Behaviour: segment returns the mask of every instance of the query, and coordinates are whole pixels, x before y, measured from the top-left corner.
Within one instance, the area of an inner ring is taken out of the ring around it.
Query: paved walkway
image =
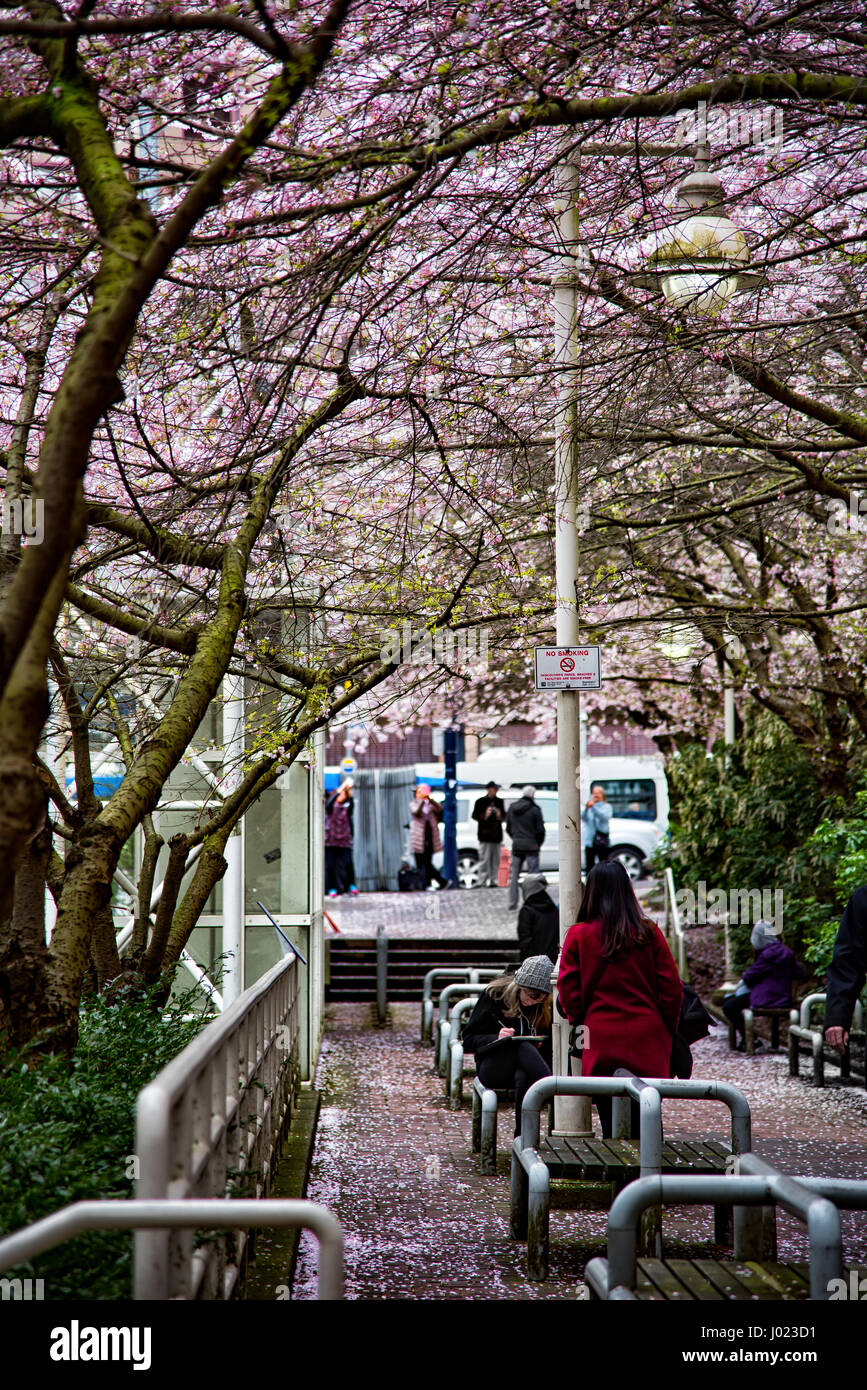
[[[344,936],[375,936],[378,925],[384,925],[389,935],[400,937],[420,936],[425,937],[499,939],[516,936],[518,910],[508,910],[508,889],[493,888],[411,893],[368,893],[325,900],[325,909]],[[653,879],[640,880],[635,886],[640,898],[653,886]],[[550,893],[554,901],[559,901],[556,875],[547,875]]]
[[[576,1297],[586,1260],[604,1250],[605,1210],[592,1207],[551,1212],[551,1279],[542,1287],[526,1281],[523,1246],[509,1238],[507,1157],[511,1112],[502,1118],[499,1137],[500,1174],[482,1178],[470,1153],[470,1112],[468,1099],[460,1113],[447,1110],[442,1081],[432,1073],[432,1049],[419,1043],[419,1005],[392,1005],[389,1027],[378,1029],[368,1005],[331,1005],[317,1079],[323,1105],[307,1196],[334,1209],[346,1233],[347,1295],[350,1299],[562,1300]],[[821,1092],[788,1077],[785,1054],[748,1058],[728,1052],[723,1028],[695,1047],[695,1076],[724,1078],[743,1089],[752,1106],[755,1151],[789,1171],[867,1177],[867,1092],[833,1086]],[[727,1109],[706,1103],[665,1102],[666,1134],[688,1136],[703,1132],[727,1139]],[[667,1247],[687,1256],[708,1256],[713,1234],[709,1209],[666,1215]],[[867,1263],[867,1215],[854,1213],[843,1215],[847,1256]],[[315,1246],[304,1237],[292,1297],[309,1300],[314,1294]],[[792,1218],[780,1214],[780,1259],[806,1259],[804,1231]]]

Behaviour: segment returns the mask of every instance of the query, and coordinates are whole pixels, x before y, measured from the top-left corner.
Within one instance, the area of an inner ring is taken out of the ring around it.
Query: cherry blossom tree
[[[611,697],[665,719],[694,707],[693,686],[652,642],[685,620],[700,634],[702,661],[724,662],[728,632],[742,638],[735,678],[828,749],[835,710],[858,722],[859,680],[846,690],[841,661],[858,648],[857,595],[851,541],[833,542],[834,582],[796,570],[822,504],[856,484],[864,427],[859,403],[857,218],[862,196],[854,154],[866,96],[862,45],[847,6],[679,7],[446,4],[237,6],[207,10],[85,3],[73,16],[46,0],[0,5],[0,31],[10,39],[9,94],[0,103],[7,215],[0,230],[8,372],[3,385],[6,500],[42,509],[39,544],[4,543],[0,621],[0,1027],[16,1042],[47,1026],[53,1044],[71,1045],[81,982],[90,967],[105,984],[121,969],[106,912],[121,847],[148,818],[227,674],[257,677],[281,702],[222,809],[173,847],[172,883],[199,844],[204,851],[185,895],[167,893],[158,921],[139,911],[135,962],[151,976],[175,959],[216,879],[230,827],[316,729],[385,681],[395,697],[469,686],[449,667],[398,673],[381,652],[389,630],[497,627],[496,670],[476,687],[475,704],[525,701],[526,647],[551,636],[552,408],[561,384],[575,396],[575,447],[590,513],[579,596],[586,633],[619,641]],[[753,257],[768,277],[747,322],[731,306],[710,324],[650,300],[630,279],[630,248],[665,221],[684,160],[661,153],[699,106],[783,117],[784,153],[746,151],[722,171],[735,208],[749,210]],[[579,156],[581,364],[577,375],[551,360],[549,286],[559,245],[552,196],[556,167]],[[74,808],[36,757],[47,708],[49,671],[70,729],[80,796]],[[88,726],[110,716],[125,748],[127,776],[106,805],[88,787]],[[273,625],[270,614],[314,610],[327,634],[313,655]],[[58,922],[49,948],[42,941],[39,893],[46,878],[58,888]],[[812,679],[812,704],[784,689],[792,652]],[[52,856],[45,816],[49,797],[69,845],[61,867]],[[133,685],[155,693],[130,722],[122,704]],[[730,379],[744,386],[737,402],[707,398]],[[802,512],[799,553],[785,508]]]

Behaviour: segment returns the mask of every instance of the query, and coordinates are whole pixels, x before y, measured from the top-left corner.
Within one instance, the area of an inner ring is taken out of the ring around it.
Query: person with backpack
[[[506,818],[506,829],[512,841],[508,909],[513,911],[518,905],[518,879],[525,866],[528,872],[535,874],[539,872],[539,852],[546,836],[542,812],[535,803],[536,788],[531,785],[523,786],[521,797],[510,806]]]
[[[547,879],[541,875],[527,875],[520,886],[524,901],[519,913],[517,927],[520,961],[532,956],[545,955],[554,964],[559,953],[559,909],[547,891]]]
[[[588,874],[577,922],[569,928],[563,943],[558,981],[558,997],[561,1009],[572,1025],[583,1025],[582,1075],[612,1077],[618,1068],[626,1068],[640,1076],[668,1078],[671,1073],[672,1048],[681,1013],[683,990],[676,963],[660,928],[642,912],[625,869],[618,861],[602,861]],[[611,1137],[611,1100],[601,1097],[596,1101],[604,1137]],[[639,1104],[632,1102],[633,1131],[637,1132]]]

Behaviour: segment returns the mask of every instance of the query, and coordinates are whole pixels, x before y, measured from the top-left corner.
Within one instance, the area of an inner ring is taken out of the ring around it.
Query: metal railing
[[[335,1216],[324,1207],[309,1201],[291,1200],[212,1199],[208,1200],[158,1201],[126,1200],[85,1201],[69,1205],[0,1241],[0,1271],[11,1268],[89,1230],[170,1228],[179,1229],[237,1229],[240,1224],[259,1228],[302,1228],[312,1231],[319,1243],[317,1298],[321,1300],[342,1300],[344,1291],[342,1230]],[[161,1296],[153,1292],[148,1282],[139,1283],[137,1271],[134,1299],[146,1300]]]
[[[842,1055],[834,1053],[830,1047],[826,1049],[823,1024],[810,1024],[811,1011],[816,1005],[825,1005],[826,995],[823,991],[807,995],[800,1003],[799,1010],[794,1008],[790,1012],[788,1051],[790,1076],[797,1077],[800,1072],[800,1043],[804,1042],[810,1048],[813,1084],[818,1088],[824,1087],[826,1062],[830,1060],[839,1067],[841,1079],[848,1079],[851,1075],[851,1059],[848,1047]],[[860,1001],[855,1001],[853,1015],[853,1032],[863,1032],[863,1009]],[[865,1086],[867,1086],[867,1049],[865,1049]]]
[[[672,950],[681,978],[686,978],[686,952],[683,926],[677,902],[672,869],[667,867],[664,875],[665,897],[665,912],[663,930]]]
[[[433,1020],[435,1004],[433,994],[436,983],[447,979],[454,983],[466,982],[475,984],[483,980],[491,980],[503,974],[503,970],[498,968],[465,966],[444,966],[433,968],[426,973],[423,984],[421,1014],[421,1042],[433,1042]]]
[[[280,961],[198,1036],[138,1095],[135,1150],[140,1164],[135,1196],[142,1201],[213,1199],[236,1194],[235,1207],[240,1214],[239,1198],[268,1196],[274,1160],[289,1120],[299,1077],[299,1007],[297,958],[291,954]],[[176,1229],[138,1231],[135,1242],[135,1296],[147,1299],[223,1299],[232,1296],[243,1266],[248,1234],[238,1225],[218,1240],[194,1248],[193,1231],[176,1222]]]

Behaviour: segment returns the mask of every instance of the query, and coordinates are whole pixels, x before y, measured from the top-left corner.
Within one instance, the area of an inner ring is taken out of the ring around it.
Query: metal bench
[[[779,1048],[780,1036],[780,1023],[784,1020],[788,1022],[794,1010],[788,1005],[784,1007],[767,1007],[745,1008],[742,1015],[744,1024],[745,1044],[745,1053],[753,1056],[755,1052],[755,1019],[768,1017],[771,1021],[771,1047],[775,1050]],[[737,1050],[737,1030],[734,1023],[728,1022],[728,1042],[730,1050]]]
[[[460,1036],[464,1022],[475,1007],[477,1000],[474,995],[460,1000],[452,1006],[449,1016],[449,1033],[447,1046],[446,1095],[451,1109],[460,1109],[463,1102],[462,1085],[464,1062],[464,1048]]]
[[[486,985],[481,983],[469,984],[459,982],[446,987],[441,991],[439,999],[439,1018],[435,1036],[435,1052],[434,1069],[438,1075],[446,1077],[449,1045],[452,1039],[450,1013],[454,1003],[462,997],[477,996],[485,991]]]
[[[856,1001],[850,1038],[850,1047],[841,1055],[825,1044],[823,1028],[810,1025],[810,1014],[813,1007],[826,1001],[826,993],[815,993],[807,996],[801,1001],[800,1010],[791,1010],[788,1049],[790,1076],[797,1077],[800,1073],[801,1044],[805,1043],[812,1060],[812,1077],[814,1085],[819,1088],[825,1085],[825,1067],[828,1063],[839,1066],[841,1079],[848,1079],[851,1075],[851,1044],[853,1040],[864,1049],[864,1014],[860,1001]],[[865,1085],[867,1085],[867,1064],[865,1064]]]
[[[421,1011],[421,1041],[433,1043],[433,1020],[435,1004],[433,999],[434,985],[447,979],[454,983],[477,983],[481,980],[491,980],[504,972],[488,967],[478,967],[444,966],[433,968],[426,973],[423,983]]]
[[[821,1300],[844,1296],[853,1279],[856,1287],[866,1271],[861,1267],[844,1267],[838,1207],[867,1209],[867,1182],[783,1175],[752,1153],[741,1157],[739,1174],[723,1178],[702,1176],[642,1178],[629,1186],[614,1200],[608,1220],[608,1256],[591,1259],[584,1275],[591,1295],[601,1299],[686,1301]],[[734,1261],[695,1259],[640,1259],[638,1253],[638,1229],[643,1211],[652,1206],[701,1204],[709,1201],[734,1205],[742,1215],[740,1249]],[[810,1241],[810,1265],[777,1262],[775,1250],[763,1250],[765,1226],[755,1218],[756,1211],[781,1206],[806,1223]]]
[[[485,1086],[477,1075],[473,1080],[472,1101],[472,1134],[471,1143],[472,1153],[480,1153],[480,1173],[484,1175],[495,1175],[497,1171],[497,1138],[498,1104],[501,1100],[514,1100],[516,1093],[514,1089],[495,1089]]]
[[[514,1101],[516,1097],[515,1088],[488,1088],[477,1075],[473,1080],[472,1097],[472,1128],[471,1147],[472,1153],[481,1155],[479,1170],[482,1175],[495,1175],[497,1171],[497,1144],[498,1108],[501,1101]],[[553,1124],[553,1098],[550,1104],[550,1124]]]
[[[751,1146],[750,1106],[740,1091],[724,1082],[696,1080],[641,1079],[623,1071],[612,1078],[555,1076],[538,1081],[527,1091],[522,1110],[521,1135],[513,1140],[511,1164],[510,1231],[514,1238],[527,1240],[528,1278],[539,1282],[547,1278],[549,1238],[550,1181],[563,1180],[575,1183],[607,1183],[614,1194],[639,1177],[666,1174],[724,1174],[731,1171],[733,1155],[747,1153]],[[540,1137],[540,1108],[556,1095],[613,1096],[613,1139],[602,1140],[591,1137]],[[731,1112],[731,1150],[717,1140],[662,1140],[661,1099],[674,1098],[723,1101]],[[715,1238],[719,1244],[731,1243],[730,1213],[726,1203],[715,1204]],[[644,1221],[644,1248],[661,1253],[661,1227],[658,1214],[651,1214]],[[640,1141],[616,1137],[629,1132],[629,1100],[638,1100],[641,1112]]]

